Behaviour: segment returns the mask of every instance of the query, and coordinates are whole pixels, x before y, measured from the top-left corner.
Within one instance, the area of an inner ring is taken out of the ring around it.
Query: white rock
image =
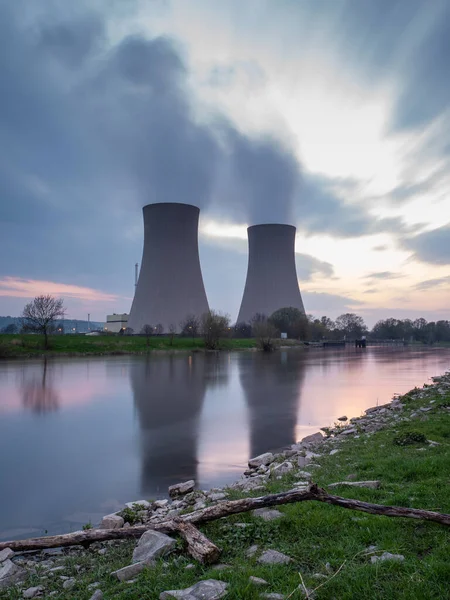
[[[392,554],[388,552],[384,552],[381,556],[372,556],[371,559],[371,563],[375,563],[379,561],[383,561],[390,560],[401,562],[405,560],[405,556],[397,554]]]
[[[10,559],[6,559],[0,566],[0,590],[4,588],[8,587],[16,583],[24,581],[27,578],[28,574],[26,570],[14,564]]]
[[[275,550],[265,550],[258,559],[258,562],[262,564],[286,564],[292,561],[292,559],[286,555],[282,553]]]
[[[266,466],[272,463],[274,459],[275,458],[273,454],[268,452],[260,455],[256,457],[252,458],[248,461],[248,464],[250,468],[257,468],[263,465]]]
[[[309,472],[305,471],[299,471],[298,474],[302,478],[310,480],[312,476],[313,475]]]
[[[357,433],[357,429],[353,428],[348,428],[350,429],[345,429],[340,432],[340,435],[348,435],[355,434]]]
[[[201,581],[186,589],[165,591],[160,594],[159,600],[171,600],[175,599],[194,600],[218,600],[222,598],[226,595],[226,591],[228,584],[224,582],[212,579]]]
[[[126,581],[131,579],[137,575],[143,570],[144,566],[142,563],[137,563],[124,567],[109,574],[120,581]]]
[[[44,588],[41,586],[37,586],[35,587],[31,587],[26,590],[23,591],[23,598],[27,599],[36,597],[42,595]]]
[[[76,582],[74,578],[70,578],[66,580],[65,580],[63,584],[63,588],[66,589],[70,589],[74,586]]]
[[[168,499],[163,499],[159,500],[156,500],[153,504],[154,507],[157,508],[165,508],[168,504]]]
[[[323,437],[322,433],[318,432],[316,433],[302,438],[301,443],[304,444],[315,444],[320,443],[323,441]]]
[[[270,521],[278,519],[284,517],[284,514],[278,510],[274,509],[263,508],[259,509],[256,509],[252,511],[253,515],[261,518],[265,521]]]
[[[271,474],[272,478],[274,476],[283,475],[292,471],[294,467],[293,466],[291,462],[287,461],[286,461],[282,463],[271,468]]]
[[[260,586],[264,586],[269,585],[267,581],[261,578],[253,576],[250,576],[249,579],[250,583],[252,583],[255,585]]]
[[[377,479],[372,481],[345,481],[333,483],[328,485],[327,488],[334,488],[340,486],[347,486],[364,488],[377,489],[380,487],[381,483]]]
[[[259,547],[257,546],[259,545],[251,545],[247,550],[245,554],[249,558],[253,557],[257,552]]]
[[[330,456],[332,456],[339,452],[339,449],[334,449],[330,451]]]
[[[124,519],[120,516],[115,514],[111,514],[103,517],[99,527],[101,529],[115,529],[122,528],[124,524]]]
[[[6,548],[1,551],[0,552],[0,564],[7,560],[12,558],[13,557],[15,553],[10,548]]]
[[[297,460],[297,463],[300,468],[303,468],[307,466],[311,461],[311,459],[306,457],[307,456],[299,456]]]
[[[195,487],[195,480],[190,480],[185,482],[184,482],[173,485],[168,488],[168,492],[170,497],[174,497],[186,494],[193,491]]]
[[[96,590],[92,596],[91,596],[90,600],[103,600],[103,594],[101,590]]]
[[[124,505],[128,508],[134,510],[139,510],[142,506],[142,509],[146,509],[150,508],[151,504],[146,500],[139,500],[137,501],[132,502],[128,502]]]
[[[266,600],[285,600],[285,596],[281,594],[277,593],[262,593],[264,594],[260,594],[260,598],[262,598]]]
[[[226,494],[224,493],[214,493],[209,495],[209,500],[213,501],[217,501],[222,500],[226,498]]]
[[[172,538],[160,532],[149,530],[142,535],[133,553],[133,563],[139,563],[150,564],[154,563],[156,559],[166,554],[175,547],[176,541]]]

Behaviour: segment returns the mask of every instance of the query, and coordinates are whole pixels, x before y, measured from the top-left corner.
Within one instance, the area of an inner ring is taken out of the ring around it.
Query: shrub
[[[254,323],[252,328],[254,337],[257,339],[257,345],[259,349],[265,352],[270,352],[275,350],[278,344],[277,338],[279,334],[277,329],[270,321],[266,320],[267,321],[259,321]]]
[[[213,310],[210,310],[202,316],[201,323],[201,331],[204,341],[206,349],[217,349],[221,338],[227,336],[229,332],[229,322],[230,320],[228,315],[223,315]]]
[[[427,439],[425,435],[419,432],[413,431],[408,431],[410,432],[405,432],[397,436],[393,440],[394,445],[403,446],[410,445],[427,443]]]

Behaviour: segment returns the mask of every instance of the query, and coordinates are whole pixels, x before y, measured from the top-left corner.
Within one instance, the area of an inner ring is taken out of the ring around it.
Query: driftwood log
[[[95,542],[117,539],[138,538],[147,530],[154,530],[168,534],[177,532],[188,542],[188,551],[196,558],[201,561],[211,562],[218,559],[219,549],[193,525],[200,524],[256,509],[305,501],[317,501],[371,514],[393,517],[400,517],[431,521],[450,527],[450,515],[426,510],[375,504],[331,495],[315,484],[310,484],[306,490],[295,490],[253,498],[219,502],[215,505],[162,522],[130,527],[123,529],[96,529],[60,535],[5,542],[0,542],[0,551],[5,548],[10,548],[15,551],[26,551],[77,545],[87,546]]]

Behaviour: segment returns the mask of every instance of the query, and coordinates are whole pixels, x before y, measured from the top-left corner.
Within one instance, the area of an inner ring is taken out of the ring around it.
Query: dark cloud
[[[404,238],[402,242],[403,247],[408,250],[413,252],[413,257],[417,260],[432,264],[443,265],[450,264],[450,223],[439,228],[424,232],[412,237]]]
[[[295,257],[296,261],[297,275],[300,281],[310,281],[315,274],[329,278],[335,279],[333,266],[329,263],[325,261],[322,261],[313,256],[306,254],[296,253]]]
[[[385,271],[381,272],[374,272],[363,277],[363,279],[376,280],[394,279],[398,279],[404,277],[404,275],[400,273],[392,272],[388,271]]]
[[[450,285],[450,276],[446,276],[444,277],[431,279],[423,281],[415,285],[413,289],[420,290],[425,290],[434,289],[438,287],[446,285]]]

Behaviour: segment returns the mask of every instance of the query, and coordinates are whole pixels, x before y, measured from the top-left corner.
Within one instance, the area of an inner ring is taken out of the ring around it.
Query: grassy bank
[[[71,335],[57,335],[49,337],[49,349],[44,351],[44,337],[39,335],[12,335],[0,334],[0,358],[30,357],[64,355],[89,355],[140,354],[155,350],[164,351],[182,351],[205,350],[204,339],[198,338],[175,337],[172,342],[168,336],[153,336],[149,338],[148,343],[146,337],[136,336],[119,336],[103,335],[99,336]],[[255,348],[256,344],[256,339],[237,339],[231,338],[221,340],[219,348],[225,350]]]
[[[39,568],[26,585],[45,585],[45,596],[63,599],[89,600],[93,592],[87,586],[98,581],[106,599],[137,600],[141,598],[156,599],[163,590],[186,588],[202,579],[218,579],[229,583],[226,599],[258,599],[261,593],[275,592],[293,600],[306,597],[298,586],[302,580],[317,600],[390,600],[443,600],[449,597],[450,566],[448,550],[450,539],[448,528],[428,522],[372,515],[314,502],[278,507],[284,517],[268,522],[250,514],[241,514],[201,527],[202,531],[223,550],[221,562],[230,567],[220,571],[199,565],[185,553],[181,541],[177,551],[153,567],[144,569],[134,582],[116,582],[109,576],[111,572],[130,563],[134,542],[97,545],[88,551],[79,550],[75,555],[57,558],[55,563],[65,566],[64,576],[75,577],[76,586],[66,591],[59,577],[40,578],[44,571]],[[410,392],[401,398],[400,410],[382,410],[372,422],[377,426],[365,427],[355,420],[358,436],[337,435],[314,450],[321,455],[305,468],[320,486],[348,479],[381,481],[380,489],[338,487],[333,494],[382,504],[420,508],[449,513],[450,505],[448,489],[450,429],[450,376],[445,382]],[[245,553],[254,543],[262,550],[272,548],[284,553],[294,560],[288,565],[263,566]],[[267,493],[285,491],[304,478],[296,469],[279,480],[271,481],[266,486]],[[384,551],[405,556],[401,562],[391,560],[371,562],[372,556],[380,556]],[[14,588],[0,594],[0,598],[19,599],[22,593]],[[249,582],[250,575],[262,578],[269,583],[264,589]],[[261,495],[266,492],[244,493],[229,491],[229,498]],[[100,548],[107,549],[103,555],[97,554]],[[191,570],[184,569],[190,563],[195,564]],[[338,453],[330,454],[330,449],[338,449]]]

